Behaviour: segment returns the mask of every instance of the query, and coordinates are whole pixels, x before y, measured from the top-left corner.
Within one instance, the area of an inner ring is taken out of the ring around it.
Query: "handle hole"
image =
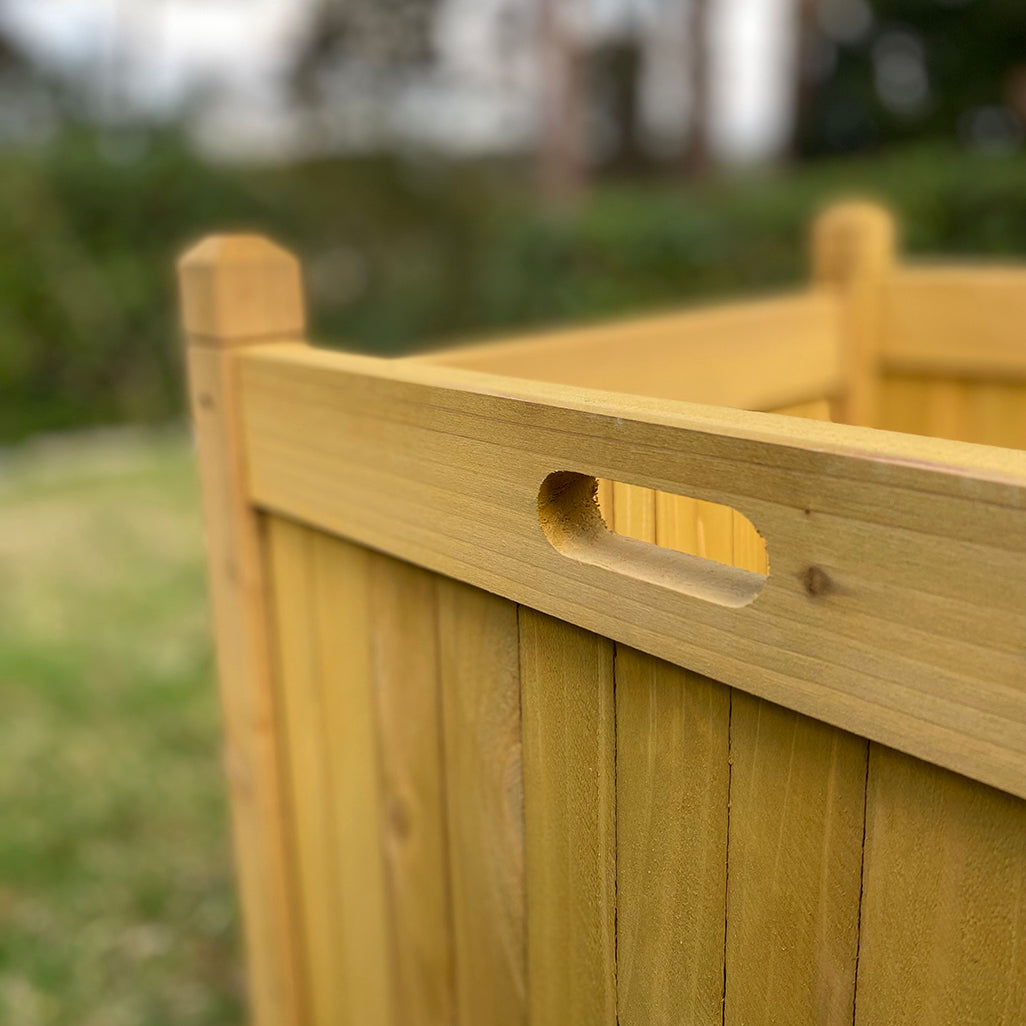
[[[750,604],[760,593],[768,576],[768,560],[764,541],[750,520],[733,508],[688,497],[595,478],[570,471],[559,471],[546,476],[538,495],[538,520],[550,544],[564,556],[734,609]]]

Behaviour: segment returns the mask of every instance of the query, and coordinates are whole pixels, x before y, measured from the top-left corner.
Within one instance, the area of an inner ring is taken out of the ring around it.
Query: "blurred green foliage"
[[[272,234],[304,257],[317,339],[370,352],[395,353],[429,345],[436,340],[534,324],[593,318],[703,297],[770,288],[804,278],[804,237],[813,212],[832,197],[853,192],[882,199],[901,214],[911,251],[999,256],[1026,254],[1026,155],[973,156],[940,146],[921,147],[863,161],[849,160],[718,179],[697,186],[671,182],[601,185],[574,210],[550,211],[538,206],[522,167],[384,159],[316,162],[286,167],[242,168],[204,165],[171,133],[67,134],[42,149],[0,156],[0,430],[0,441],[40,431],[119,421],[160,421],[179,414],[182,394],[172,261],[185,245],[208,231],[248,228]]]
[[[120,430],[34,440],[3,452],[0,471],[0,669],[4,713],[0,721],[0,1023],[16,1026],[225,1026],[243,1021],[243,983],[219,743],[219,721],[206,609],[200,521],[194,460],[184,432]]]

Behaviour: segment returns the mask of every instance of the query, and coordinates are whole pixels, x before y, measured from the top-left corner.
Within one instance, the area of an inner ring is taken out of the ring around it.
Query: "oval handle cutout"
[[[768,564],[764,542],[749,520],[732,508],[695,499],[614,482],[602,482],[602,496],[597,478],[570,471],[549,473],[538,492],[538,522],[551,545],[564,556],[717,604],[738,609],[751,603],[761,592],[767,578]],[[602,514],[625,523],[628,529],[641,527],[661,544],[612,529]],[[610,505],[619,514],[618,503],[630,503],[639,523],[632,525],[630,516],[610,516]],[[715,537],[703,537],[703,524]]]

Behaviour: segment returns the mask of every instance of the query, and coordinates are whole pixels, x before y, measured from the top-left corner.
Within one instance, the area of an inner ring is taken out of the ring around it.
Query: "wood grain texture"
[[[703,308],[590,327],[550,332],[506,341],[500,340],[431,353],[414,358],[420,362],[574,386],[751,409],[768,409],[836,393],[842,389],[840,323],[836,298],[826,289],[776,298]]]
[[[1022,449],[1026,448],[1026,383],[990,381],[903,374],[887,374],[882,381],[881,426],[887,429],[954,439],[969,442]]]
[[[890,744],[1016,793],[1026,794],[1026,690],[1023,671],[1026,628],[1026,454],[823,423],[537,385],[424,365],[402,364],[286,346],[261,346],[242,356],[249,491],[253,501],[482,588],[874,740]],[[568,558],[550,544],[538,524],[538,489],[554,467],[730,505],[749,517],[766,537],[773,568],[756,602],[734,609],[695,597],[698,571],[675,569],[665,583],[635,575],[629,558],[602,567]]]
[[[185,255],[178,265],[182,311],[186,333],[190,404],[198,447],[211,598],[225,736],[225,760],[229,785],[234,853],[241,899],[251,1015],[257,1026],[294,1026],[305,1021],[304,971],[297,911],[293,858],[272,666],[265,566],[257,512],[249,506],[240,423],[237,349],[267,337],[296,338],[303,330],[303,306],[294,258],[262,239],[241,243],[221,238],[208,240]],[[247,303],[246,298],[258,278],[264,293],[260,303]]]
[[[907,1023],[935,1026],[957,1023],[967,1026],[1016,1026],[1026,1020],[1026,802],[877,745],[871,746],[864,881],[858,980],[856,1026],[896,1026]]]
[[[426,571],[382,555],[370,555],[370,626],[384,811],[384,848],[391,916],[391,934],[396,986],[396,1021],[403,1026],[450,1026],[455,1020],[450,884],[445,816],[435,577]]]
[[[881,356],[886,370],[949,377],[1023,381],[1026,377],[1026,270],[1021,267],[974,267],[966,265],[906,267],[891,273],[884,287]]]
[[[329,765],[336,876],[341,898],[338,947],[329,952],[345,981],[341,1022],[355,1026],[392,1026],[394,1020],[388,908],[382,846],[383,827],[370,646],[369,570],[370,554],[359,546],[305,528],[312,537],[312,567],[324,737]],[[288,593],[281,600],[291,602]]]
[[[612,483],[613,493],[613,529],[619,534],[639,540],[653,542],[655,538],[656,508],[656,493],[651,489],[641,488],[615,481]]]
[[[520,610],[520,647],[524,759],[529,1023],[533,1026],[614,1026],[616,1020],[615,957],[615,720],[612,642],[522,606]]]
[[[318,656],[318,621],[314,583],[314,533],[277,517],[268,519],[268,547],[274,605],[278,681],[295,836],[299,900],[306,960],[310,1021],[315,1026],[333,1026],[343,1022],[345,985],[340,927],[345,919],[336,867],[335,823],[325,726],[325,714]]]
[[[520,687],[517,607],[508,601],[446,578],[438,578],[439,652],[443,699],[445,767],[452,891],[458,1021],[463,1025],[522,1026],[526,1023],[526,989],[523,772],[520,721]]]
[[[620,645],[616,651],[617,959],[617,997],[620,1026],[721,1025],[723,1004],[725,899],[727,859],[729,688]]]
[[[736,691],[732,699],[730,734],[730,815],[728,852],[725,1025],[755,1024],[788,1026],[848,1026],[852,1022],[858,938],[867,747],[865,740]]]

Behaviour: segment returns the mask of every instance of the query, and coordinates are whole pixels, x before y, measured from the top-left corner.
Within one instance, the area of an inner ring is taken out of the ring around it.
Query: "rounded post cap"
[[[845,281],[862,274],[882,271],[893,259],[897,243],[897,233],[895,219],[889,210],[880,203],[867,200],[853,199],[834,203],[825,208],[815,219],[812,229],[812,241],[814,276],[817,281]]]
[[[211,344],[232,345],[275,338],[287,339],[303,336],[305,320],[300,264],[292,254],[268,239],[258,235],[238,234],[207,237],[184,253],[177,264],[183,326],[188,337]]]

